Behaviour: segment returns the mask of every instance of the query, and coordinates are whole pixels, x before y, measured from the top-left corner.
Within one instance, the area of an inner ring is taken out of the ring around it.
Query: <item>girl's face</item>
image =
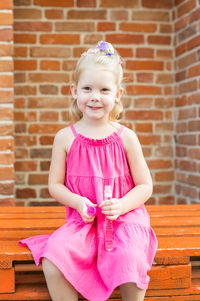
[[[96,120],[109,118],[109,114],[112,110],[114,106],[119,100],[122,93],[122,89],[118,90],[116,82],[116,75],[110,70],[100,65],[95,65],[85,69],[84,69],[80,75],[78,82],[77,87],[73,86],[71,87],[72,95],[77,101],[77,105],[79,109],[83,114],[83,117]]]

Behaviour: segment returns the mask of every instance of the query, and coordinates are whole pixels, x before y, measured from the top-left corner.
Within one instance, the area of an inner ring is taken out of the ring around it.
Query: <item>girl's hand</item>
[[[97,208],[97,204],[92,203],[90,200],[84,197],[80,202],[78,207],[77,210],[81,216],[84,222],[86,223],[90,223],[94,221],[95,217],[96,216],[89,216],[87,213],[87,209],[88,209],[87,205],[93,207]]]
[[[115,220],[121,215],[122,211],[122,201],[121,203],[120,199],[112,198],[113,199],[105,200],[101,203],[99,207],[102,208],[102,213],[105,215],[107,219],[111,220]]]

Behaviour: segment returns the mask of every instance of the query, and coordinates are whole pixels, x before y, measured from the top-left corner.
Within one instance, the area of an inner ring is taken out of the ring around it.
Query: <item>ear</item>
[[[123,88],[120,88],[117,93],[116,95],[115,102],[118,103],[119,102],[124,90]]]
[[[77,89],[75,85],[76,84],[71,84],[70,87],[71,93],[73,98],[76,99],[77,97]]]

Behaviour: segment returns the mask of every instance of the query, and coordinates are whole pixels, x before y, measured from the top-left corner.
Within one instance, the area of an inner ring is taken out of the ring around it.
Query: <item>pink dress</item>
[[[107,300],[115,288],[123,283],[132,282],[142,289],[147,289],[149,281],[149,277],[146,272],[150,270],[157,248],[157,240],[153,230],[150,226],[150,219],[144,205],[141,206],[119,217],[113,224],[114,234],[113,251],[106,251],[105,246],[105,228],[104,226],[105,218],[100,209],[93,223],[84,223],[78,212],[74,209],[66,207],[67,215],[65,224],[50,235],[43,235],[31,237],[18,242],[22,245],[28,246],[33,255],[36,265],[40,264],[43,257],[47,258],[57,266],[67,280],[74,286],[77,291],[90,301],[100,301]],[[123,129],[122,125],[118,131],[103,139],[94,139],[88,138],[76,132],[75,128],[71,126],[73,132],[75,137],[66,159],[66,173],[65,184],[68,189],[75,193],[86,197],[94,203],[100,204],[104,198],[103,194],[105,185],[111,185],[113,193],[113,197],[120,198],[134,187],[124,147],[120,135]]]

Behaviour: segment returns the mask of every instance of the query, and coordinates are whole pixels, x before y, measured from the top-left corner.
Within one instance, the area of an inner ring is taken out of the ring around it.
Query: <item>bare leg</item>
[[[120,288],[121,296],[123,301],[143,301],[145,296],[146,290],[139,289],[136,285],[135,283],[126,283],[120,286]]]
[[[50,261],[46,258],[43,258],[42,263],[43,270],[46,280],[48,289],[50,294],[53,301],[77,301],[78,299],[78,294],[77,292],[71,284],[65,279],[63,275],[55,265]]]

